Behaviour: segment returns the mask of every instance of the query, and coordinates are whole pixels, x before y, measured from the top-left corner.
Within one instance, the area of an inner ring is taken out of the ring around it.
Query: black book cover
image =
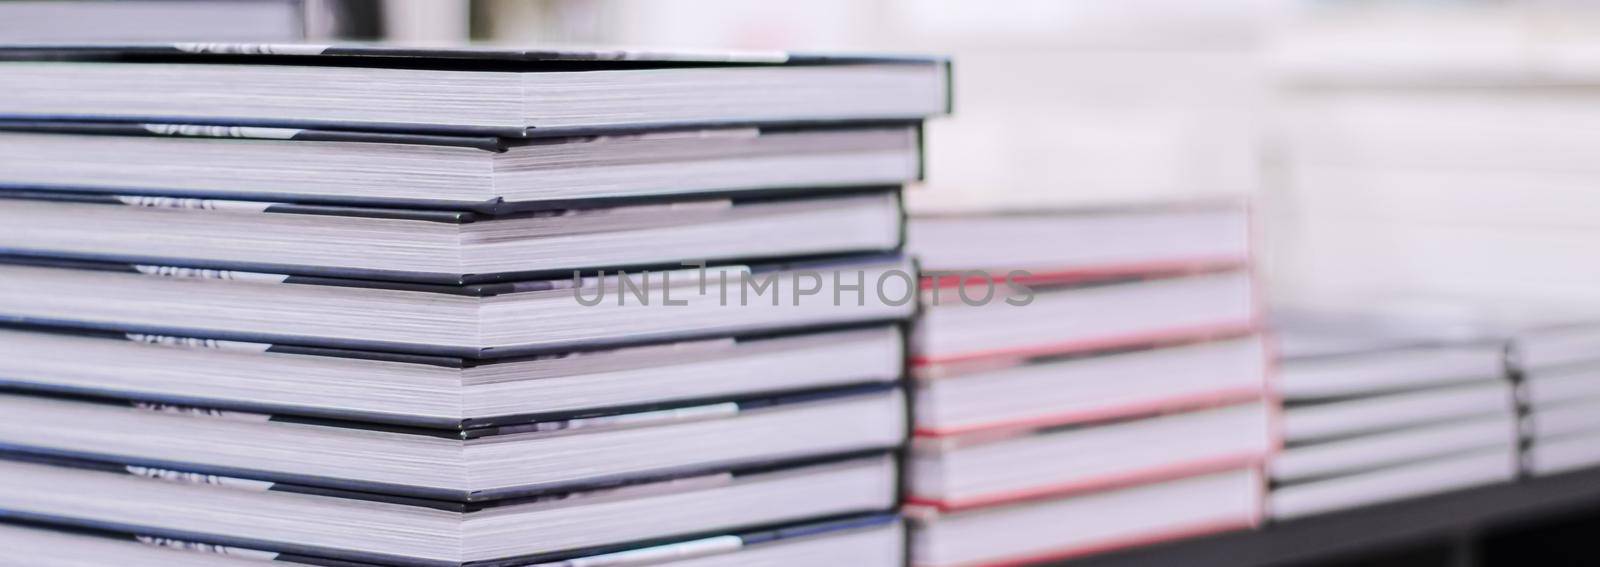
[[[561,50],[482,47],[433,48],[351,44],[343,45],[221,43],[142,43],[36,44],[0,43],[0,61],[79,61],[86,62],[275,65],[390,68],[451,71],[534,72],[589,71],[715,67],[838,66],[875,64],[940,65],[948,86],[952,74],[948,58],[889,54],[826,54],[746,51],[693,52],[626,50]],[[703,122],[556,128],[489,126],[395,124],[364,122],[347,124],[321,120],[273,120],[258,124],[282,128],[339,129],[521,138],[656,131],[705,126]],[[773,126],[835,123],[856,124],[882,119],[716,122],[716,126]],[[97,121],[162,122],[160,117],[144,116],[94,117]],[[195,118],[184,122],[224,126],[238,121]],[[953,89],[945,88],[944,113],[950,113],[953,103]],[[29,117],[0,114],[0,119]],[[75,120],[88,117],[52,117]]]
[[[636,273],[683,270],[683,264],[636,264],[577,270],[530,270],[484,273],[448,273],[242,262],[149,256],[105,255],[44,250],[0,248],[0,254],[37,259],[42,262],[58,259],[111,264],[127,264],[205,270],[275,274],[344,280],[384,281],[442,286],[468,286],[529,280],[570,279],[575,272],[583,276],[591,276],[603,271]],[[460,224],[527,218],[551,218],[581,214],[592,208],[627,206],[624,202],[588,203],[586,207],[521,211],[492,214],[460,210],[306,204],[184,197],[0,189],[0,206],[7,199],[68,202],[117,206],[205,210],[220,209],[258,211],[262,214],[307,215]],[[725,200],[737,205],[809,200],[817,195],[743,194],[721,198],[699,195],[674,199],[678,202]],[[834,198],[892,193],[899,199],[899,187],[863,187],[831,190],[825,197]],[[717,264],[761,264],[774,262],[769,257],[718,259]],[[810,263],[840,256],[834,253],[806,257],[788,257],[784,263]],[[899,227],[903,246],[905,223],[902,217]]]
[[[395,132],[245,126],[219,123],[153,123],[11,119],[0,116],[0,132],[167,138],[200,138],[225,142],[231,140],[292,142],[296,141],[418,145],[473,148],[500,154],[516,146],[551,145],[588,142],[609,137],[600,134],[521,138],[492,135],[437,135]],[[840,194],[855,191],[830,188],[824,192],[805,186],[705,191],[669,195],[508,201],[498,196],[481,202],[348,196],[297,195],[290,191],[279,194],[261,194],[226,191],[185,191],[181,197],[161,189],[55,186],[0,185],[0,195],[12,192],[24,195],[45,192],[132,195],[162,197],[297,203],[335,207],[410,209],[472,212],[492,216],[567,209],[585,209],[706,199],[758,200]],[[924,153],[921,121],[892,120],[800,125],[763,124],[749,127],[691,128],[684,132],[712,132],[734,130],[755,130],[761,134],[827,130],[873,129],[889,127],[910,127],[917,130],[918,156]],[[857,191],[895,190],[900,188],[861,186]],[[916,179],[925,178],[924,165],[920,159]]]
[[[597,406],[580,411],[561,411],[482,416],[456,419],[382,413],[353,412],[307,407],[79,388],[42,383],[15,376],[0,376],[0,391],[34,392],[58,396],[213,408],[218,410],[324,419],[346,422],[361,422],[446,431],[467,431],[514,425],[641,412],[760,398],[784,398],[816,391],[894,382],[901,378],[892,377],[887,380],[863,378],[854,384],[799,390],[772,390],[758,395],[714,398],[687,398],[658,403],[614,406]],[[677,344],[689,344],[703,341],[670,342],[608,351],[569,352],[488,359],[420,355],[390,352],[219,340],[200,337],[128,333],[104,330],[29,326],[0,324],[0,329],[162,345],[172,348],[241,349],[267,354],[337,358],[436,367],[460,370],[504,364],[618,353],[625,355],[634,350]],[[713,341],[731,338],[741,345],[808,335],[816,333],[785,331],[705,339]],[[884,323],[833,326],[819,332],[844,332],[885,327]]]
[[[259,559],[271,554],[269,561],[299,565],[310,565],[320,567],[378,567],[375,563],[356,562],[336,558],[230,546],[217,543],[214,538],[182,539],[161,536],[139,531],[123,531],[47,523],[11,518],[0,520],[0,525],[4,525],[157,547],[178,549],[198,553],[213,553],[221,555],[239,555],[241,551],[249,558]],[[899,515],[890,513],[871,513],[775,526],[757,526],[709,536],[713,538],[738,538],[738,546],[722,552],[735,552],[761,545],[889,526],[900,521]],[[706,541],[706,538],[683,538],[679,537],[641,544],[633,543],[585,549],[577,553],[568,552],[521,558],[509,563],[519,565],[563,565],[570,560],[582,565],[585,559],[616,553],[647,553],[658,548],[668,557],[671,548]]]
[[[378,431],[467,442],[497,436],[594,428],[598,430],[635,427],[628,418],[652,412],[671,412],[675,410],[706,410],[731,418],[741,413],[790,405],[887,393],[901,387],[895,383],[877,383],[705,401],[696,400],[610,410],[606,409],[571,412],[560,418],[537,418],[515,421],[522,416],[509,416],[504,422],[479,424],[475,427],[454,430],[280,414],[263,414],[215,408],[2,389],[0,393],[120,407],[132,407],[154,412],[223,419],[246,419],[362,431]],[[395,495],[441,501],[481,503],[522,499],[526,497],[604,488],[728,470],[726,465],[697,466],[617,479],[607,478],[569,483],[551,487],[514,487],[489,491],[467,491],[301,475],[280,472],[71,451],[42,447],[9,445],[0,448],[4,451],[167,469],[309,487]],[[664,416],[668,423],[681,417]]]
[[[16,119],[0,119],[0,131],[32,132],[37,133],[117,136],[299,141],[399,144],[474,148],[492,152],[503,152],[511,140],[493,136],[440,135],[343,130],[260,127],[234,125],[73,121],[59,121]]]
[[[921,64],[948,62],[947,58],[885,54],[827,54],[772,51],[683,51],[615,49],[531,49],[479,46],[455,47],[424,47],[372,44],[347,44],[335,45],[248,43],[134,43],[20,43],[0,44],[0,60],[91,61],[276,64],[424,68],[441,65],[448,69],[474,69],[461,64],[472,61],[499,70],[539,71],[661,68],[709,66],[835,65],[900,63]]]
[[[266,482],[188,470],[124,465],[62,456],[19,453],[0,447],[0,460],[134,476],[165,482],[212,486],[219,490],[242,490],[258,492],[274,492],[422,507],[467,515],[493,508],[588,497],[614,489],[638,487],[713,474],[729,474],[735,477],[775,473],[794,468],[839,463],[884,455],[879,451],[777,461],[750,466],[689,474],[668,478],[645,479],[582,491],[540,495],[478,503],[465,503],[282,483]],[[53,525],[108,532],[135,533],[149,536],[207,543],[360,563],[403,564],[427,567],[453,565],[439,562],[299,545],[290,543],[127,525],[59,515],[0,510],[0,521]],[[686,534],[629,543],[456,564],[465,567],[507,567],[557,561],[728,534],[724,532]],[[876,522],[891,522],[899,519],[892,511],[863,511],[822,520],[831,529],[853,529]],[[750,526],[746,532],[758,541],[815,534],[817,529],[798,526],[773,525],[769,526]]]
[[[0,447],[0,461],[13,461],[137,476],[166,481],[216,486],[220,489],[238,489],[262,492],[283,492],[352,500],[406,505],[467,514],[488,509],[584,497],[620,488],[669,483],[676,480],[714,475],[751,476],[781,472],[791,469],[840,463],[888,454],[889,450],[867,450],[847,453],[788,458],[730,466],[681,471],[674,474],[644,476],[560,490],[502,496],[492,499],[465,501],[359,489],[354,487],[334,487],[285,481],[266,480],[243,475],[221,474],[183,463],[161,466],[118,462],[61,454],[51,454]]]
[[[576,282],[574,277],[463,285],[447,285],[341,278],[286,275],[166,266],[131,265],[123,263],[0,255],[0,264],[144,274],[148,277],[190,277],[288,285],[307,285],[400,291],[471,297],[485,297],[543,291],[571,290]],[[314,347],[350,350],[392,351],[429,356],[493,359],[571,351],[601,350],[646,344],[622,339],[596,340],[582,346],[555,350],[540,346],[484,347],[429,345],[243,332],[216,331],[206,333],[210,339],[275,344],[296,344]],[[789,270],[840,270],[892,263],[904,265],[907,259],[898,254],[861,254],[750,265],[745,266],[755,275]],[[195,334],[187,328],[155,325],[124,325],[0,314],[0,325],[64,328],[179,336]],[[788,326],[785,331],[797,333],[814,332],[837,328],[838,324]],[[656,343],[705,339],[723,336],[716,333],[692,332]],[[880,320],[860,321],[856,324],[889,323],[905,319],[899,315]],[[616,271],[606,271],[603,275],[616,276]],[[627,277],[641,277],[641,273],[629,273]]]
[[[77,536],[124,542],[159,548],[167,548],[195,553],[221,555],[297,565],[307,565],[321,567],[381,567],[373,563],[348,561],[333,558],[224,545],[210,541],[165,537],[142,532],[123,531],[47,523],[16,518],[8,518],[5,512],[0,511],[0,526],[7,526],[54,532]]]
[[[555,275],[516,281],[459,284],[418,283],[386,280],[372,280],[344,277],[324,277],[165,265],[151,265],[106,261],[0,255],[0,264],[32,266],[48,268],[90,270],[145,274],[154,277],[192,277],[227,280],[257,279],[263,281],[270,279],[286,284],[311,285],[406,291],[475,297],[487,297],[519,293],[571,289],[574,282],[570,271]],[[808,269],[815,270],[844,269],[851,267],[904,262],[904,257],[896,253],[861,253],[853,254],[779,260],[766,260],[748,264],[735,261],[722,261],[705,266],[710,269],[726,266],[746,266],[754,274]],[[607,268],[589,273],[579,272],[581,276],[616,276],[620,268]],[[680,265],[673,265],[669,271],[678,272],[687,269]],[[627,274],[633,278],[643,276],[641,272]]]

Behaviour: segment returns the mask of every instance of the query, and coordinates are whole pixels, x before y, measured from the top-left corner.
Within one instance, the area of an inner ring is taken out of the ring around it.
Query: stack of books
[[[1534,327],[1513,335],[1512,359],[1514,368],[1520,379],[1526,411],[1524,428],[1528,441],[1524,464],[1529,474],[1546,475],[1600,466],[1600,324],[1582,323]]]
[[[903,255],[898,186],[920,174],[919,121],[947,110],[947,63],[940,59],[189,44],[1,47],[0,129],[0,378],[0,516],[25,523],[0,530],[5,545],[90,564],[179,564],[171,548],[276,557],[287,561],[420,565],[597,564],[648,559],[696,567],[755,563],[897,565],[902,558],[894,451],[906,436],[902,322],[915,311],[915,273]]]
[[[907,472],[912,564],[922,566],[1014,564],[1059,559],[1162,540],[1253,526],[1259,522],[1264,488],[1259,467],[1276,444],[1268,424],[1273,409],[1250,264],[1250,219],[1245,208],[1231,205],[1187,205],[995,214],[930,215],[911,218],[908,245],[922,263],[923,310],[912,342],[914,434]]]
[[[1269,508],[1272,519],[1283,520],[1512,480],[1518,469],[1517,401],[1504,363],[1505,341],[1494,339],[1426,339],[1373,327],[1351,326],[1311,317],[1278,326],[1282,357],[1278,381],[1284,404],[1282,427],[1286,448],[1269,465],[1273,485]]]

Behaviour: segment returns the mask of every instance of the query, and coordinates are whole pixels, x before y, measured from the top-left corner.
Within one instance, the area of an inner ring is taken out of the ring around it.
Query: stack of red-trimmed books
[[[1268,377],[1269,350],[1259,332],[1260,315],[1251,265],[1250,215],[1242,205],[1208,203],[1090,210],[918,216],[910,221],[908,244],[922,260],[923,309],[912,343],[914,438],[908,459],[907,512],[912,519],[911,560],[917,566],[1009,565],[1068,558],[1146,543],[1255,526],[1262,518],[1262,462],[1279,444],[1270,425],[1278,408]]]

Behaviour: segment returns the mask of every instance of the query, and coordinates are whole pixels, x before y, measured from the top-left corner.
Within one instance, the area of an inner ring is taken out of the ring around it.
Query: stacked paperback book
[[[1165,207],[1089,209],[1072,211],[918,216],[910,220],[908,245],[922,263],[923,310],[912,341],[914,435],[907,472],[911,564],[924,567],[1010,564],[1063,559],[1156,541],[1253,526],[1260,521],[1264,486],[1259,468],[1276,445],[1269,422],[1274,411],[1251,271],[1250,220],[1246,210],[1234,205],[1197,204]]]
[[[1600,326],[1588,323],[1538,327],[1514,334],[1512,341],[1512,362],[1521,382],[1526,413],[1523,432],[1528,436],[1524,464],[1528,473],[1538,476],[1600,466]]]
[[[1504,368],[1504,340],[1424,340],[1370,326],[1352,326],[1312,317],[1286,322],[1278,327],[1282,356],[1278,383],[1283,399],[1282,435],[1286,445],[1269,466],[1273,485],[1269,508],[1272,519],[1281,520],[1514,480],[1518,470],[1518,435],[1516,391]]]
[[[75,564],[232,565],[252,557],[313,564],[460,565],[899,565],[902,560],[895,459],[907,432],[902,324],[915,310],[915,279],[904,255],[898,187],[920,173],[919,120],[948,110],[947,63],[936,59],[191,44],[0,47],[0,187],[0,518],[0,553]]]

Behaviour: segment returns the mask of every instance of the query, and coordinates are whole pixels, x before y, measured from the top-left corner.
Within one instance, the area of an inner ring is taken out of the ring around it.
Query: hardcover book
[[[900,123],[818,128],[740,127],[522,140],[481,136],[411,134],[215,125],[0,120],[0,190],[134,195],[348,206],[465,210],[498,215],[522,211],[604,206],[685,199],[831,195],[863,187],[897,186],[921,177],[921,140],[917,125]]]
[[[819,459],[807,464],[754,467],[546,496],[468,504],[345,491],[157,468],[11,455],[0,460],[0,509],[6,509],[8,519],[120,532],[313,557],[416,567],[509,567],[610,553],[645,545],[739,533],[807,521],[883,512],[894,506],[895,464],[888,456]],[[51,479],[47,488],[37,484],[40,478]]]
[[[1034,278],[1059,280],[1098,280],[1218,267],[1234,267],[1248,264],[1252,258],[1250,212],[1236,203],[1197,202],[1139,206],[1020,211],[1012,210],[963,213],[921,213],[914,216],[909,226],[908,249],[920,257],[926,269],[938,272],[983,272],[999,277],[1015,269],[1030,272]]]
[[[0,96],[0,117],[32,119],[192,123],[470,134],[521,137],[726,125],[828,123],[918,119],[949,111],[949,66],[944,59],[900,56],[790,54],[777,52],[654,52],[615,50],[535,50],[482,47],[424,48],[372,45],[154,43],[146,44],[0,44],[0,72],[8,77],[8,87]]]
[[[949,511],[975,509],[1025,501],[1082,494],[1202,474],[1262,465],[1278,443],[1270,432],[1270,408],[1265,401],[1258,399],[1245,403],[1026,431],[977,433],[963,436],[913,439],[909,462],[908,503]]]
[[[904,563],[904,533],[900,518],[893,514],[868,514],[829,520],[732,531],[725,534],[632,546],[624,545],[604,547],[565,558],[548,557],[525,567],[582,567],[596,565],[645,565],[669,567],[712,567],[852,564],[868,567],[901,567]],[[260,567],[264,562],[323,567],[377,567],[373,564],[143,534],[34,523],[0,523],[0,542],[9,553],[33,558],[40,566],[113,564],[130,567]]]
[[[1259,526],[1264,487],[1258,470],[1240,469],[1063,498],[1028,501],[1005,506],[951,513],[911,506],[911,564],[918,567],[1018,565],[1068,560],[1108,551]]]
[[[1295,482],[1274,482],[1268,502],[1268,515],[1274,520],[1288,520],[1343,510],[1432,495],[1515,480],[1518,469],[1518,453],[1514,444],[1500,443],[1477,450],[1450,454],[1430,459],[1423,459],[1332,477]]]
[[[485,501],[674,476],[759,463],[791,461],[817,455],[898,449],[905,436],[904,402],[900,390],[886,384],[768,398],[745,399],[449,431],[408,428],[178,406],[9,394],[0,395],[0,444],[9,450],[325,487],[447,500]]]
[[[1254,281],[1248,271],[1226,271],[1065,284],[1024,283],[1027,291],[1020,291],[1016,286],[987,281],[939,285],[924,278],[925,306],[916,331],[914,366],[955,365],[999,358],[1026,358],[1094,352],[1162,344],[1168,342],[1237,336],[1253,332],[1259,324]],[[1023,306],[997,299],[973,305],[956,297],[962,289],[976,287],[968,297],[984,297],[991,285],[998,286],[993,297],[1028,302]]]
[[[738,399],[778,396],[830,388],[893,383],[901,377],[904,358],[901,333],[896,326],[872,325],[796,334],[751,335],[676,342],[657,345],[486,360],[244,342],[162,335],[0,326],[0,385],[12,389],[105,399],[210,407],[221,410],[323,418],[455,430],[633,412]]]
[[[1154,346],[1079,354],[1015,359],[1004,357],[965,364],[925,365],[914,368],[913,405],[918,437],[934,437],[1023,428],[1060,426],[1264,398],[1272,391],[1268,369],[1269,349],[1260,335],[1247,335],[1208,341],[1188,341]]]
[[[13,257],[0,264],[0,322],[60,327],[213,338],[223,340],[473,358],[495,358],[784,331],[903,320],[915,311],[915,277],[910,263],[899,256],[867,256],[759,266],[725,265],[661,272],[617,273],[601,276],[450,286],[125,264],[31,260]]]
[[[730,263],[892,252],[900,246],[901,217],[897,193],[883,190],[813,198],[769,200],[708,200],[492,216],[468,212],[345,207],[144,196],[0,192],[0,254],[281,274],[458,285],[565,277],[605,270],[678,270],[702,263]]]

